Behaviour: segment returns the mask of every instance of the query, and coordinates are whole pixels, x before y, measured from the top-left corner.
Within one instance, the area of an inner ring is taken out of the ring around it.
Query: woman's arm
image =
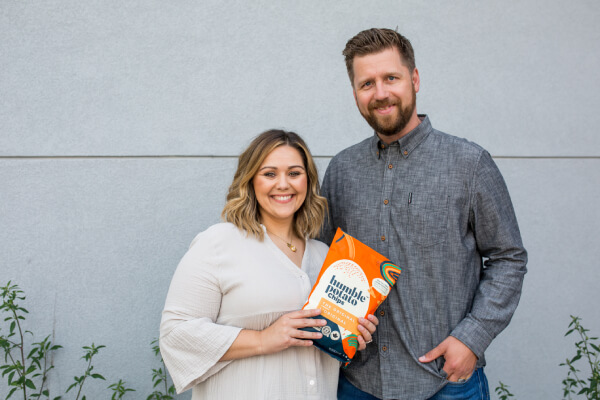
[[[327,322],[322,319],[316,319],[310,318],[320,314],[320,310],[316,309],[310,310],[301,310],[288,313],[282,316],[269,327],[261,331],[257,331],[244,329],[239,334],[229,349],[223,356],[220,361],[224,361],[274,353],[284,350],[290,347],[296,346],[307,347],[313,344],[312,339],[316,340],[322,337],[321,332],[311,332],[300,330],[300,328],[320,326],[324,326]]]
[[[327,325],[325,320],[311,318],[320,315],[320,310],[316,309],[295,311],[285,314],[269,327],[262,331],[246,330],[241,331],[229,349],[219,361],[224,361],[274,353],[281,351],[293,346],[309,347],[313,344],[312,340],[316,340],[322,337],[321,332],[311,332],[300,330],[301,328]],[[358,328],[361,333],[358,337],[359,345],[358,350],[364,350],[370,342],[378,324],[378,319],[373,315],[368,315],[366,319],[360,317]]]

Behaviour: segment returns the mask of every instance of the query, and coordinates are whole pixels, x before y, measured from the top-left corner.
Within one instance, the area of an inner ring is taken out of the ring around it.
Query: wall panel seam
[[[126,159],[212,159],[216,158],[237,159],[239,155],[65,155],[51,156],[30,155],[26,156],[0,156],[0,160],[17,160],[40,159]],[[600,156],[520,156],[498,155],[491,155],[495,159],[581,159],[600,159]],[[332,158],[334,155],[312,155],[317,159],[325,159]]]

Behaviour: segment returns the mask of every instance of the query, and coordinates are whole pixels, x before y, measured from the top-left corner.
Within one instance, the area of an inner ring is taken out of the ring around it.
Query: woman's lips
[[[292,200],[292,199],[294,195],[290,194],[286,194],[288,195],[272,195],[271,198],[272,198],[277,202],[282,203],[286,203]]]

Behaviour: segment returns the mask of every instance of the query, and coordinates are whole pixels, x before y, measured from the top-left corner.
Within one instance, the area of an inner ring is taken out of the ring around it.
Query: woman
[[[181,261],[172,280],[162,317],[160,339],[161,352],[178,393],[193,387],[193,399],[336,399],[339,362],[312,346],[312,340],[322,337],[321,333],[299,330],[304,327],[324,325],[324,320],[310,318],[319,314],[320,310],[301,310],[316,279],[328,249],[323,243],[310,239],[317,235],[326,212],[326,200],[320,196],[316,166],[303,140],[295,133],[272,129],[259,135],[241,155],[222,215],[227,222],[215,225],[198,235]],[[373,315],[367,320],[361,319],[359,349],[364,349],[378,322]]]

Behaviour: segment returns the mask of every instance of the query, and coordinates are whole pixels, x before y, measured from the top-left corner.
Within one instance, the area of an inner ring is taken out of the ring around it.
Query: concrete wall
[[[274,126],[296,131],[306,138],[323,172],[331,156],[372,133],[356,110],[340,52],[348,39],[363,28],[395,26],[413,42],[422,81],[417,110],[430,115],[435,128],[481,143],[496,159],[511,192],[530,259],[522,300],[511,324],[489,348],[487,372],[492,388],[502,379],[521,400],[559,398],[565,371],[557,365],[574,352],[571,337],[563,338],[571,314],[579,315],[594,333],[600,333],[599,282],[600,190],[600,113],[600,61],[599,1],[491,1],[487,2],[401,1],[177,1],[0,1],[0,285],[12,279],[26,291],[29,314],[26,324],[40,339],[48,333],[65,348],[56,352],[51,380],[53,395],[59,395],[84,368],[81,347],[92,343],[108,345],[97,357],[96,368],[109,382],[92,381],[87,388],[88,398],[107,398],[106,385],[121,378],[137,390],[130,398],[145,398],[151,391],[151,368],[157,367],[149,342],[157,336],[161,310],[172,273],[194,235],[218,220],[239,153],[254,135]]]

